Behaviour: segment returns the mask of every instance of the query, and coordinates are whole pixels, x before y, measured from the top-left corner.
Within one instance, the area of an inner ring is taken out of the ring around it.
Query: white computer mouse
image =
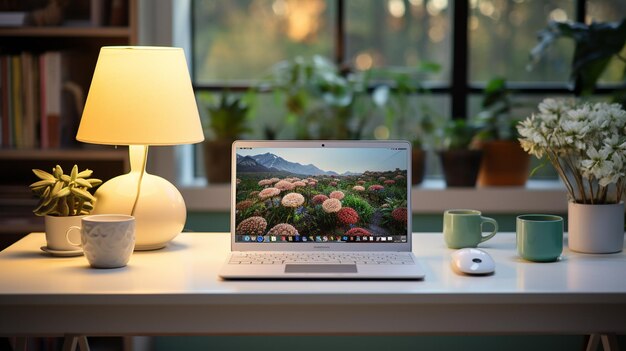
[[[451,256],[453,269],[458,272],[473,275],[487,275],[495,272],[495,263],[492,257],[486,252],[482,250],[474,248],[464,248],[453,252]]]

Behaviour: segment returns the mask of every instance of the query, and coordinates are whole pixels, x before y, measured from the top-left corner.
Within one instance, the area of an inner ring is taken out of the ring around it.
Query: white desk
[[[517,258],[513,235],[502,233],[480,246],[492,254],[497,264],[496,275],[483,277],[459,276],[451,271],[449,261],[450,250],[445,247],[441,234],[415,234],[414,250],[426,269],[427,275],[424,281],[223,281],[216,276],[220,264],[225,260],[230,238],[226,234],[208,233],[181,234],[167,249],[150,252],[135,252],[126,268],[111,270],[89,269],[85,257],[59,258],[46,256],[38,248],[46,242],[42,233],[29,235],[0,254],[0,336],[83,334],[87,335],[260,334],[325,334],[558,333],[563,334],[626,333],[626,254],[586,255],[565,251],[563,260],[555,263],[529,263]]]

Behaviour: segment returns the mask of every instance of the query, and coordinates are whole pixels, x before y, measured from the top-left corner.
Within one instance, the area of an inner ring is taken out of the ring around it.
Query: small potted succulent
[[[46,239],[48,244],[47,249],[51,251],[74,251],[75,247],[66,242],[66,233],[70,226],[80,226],[80,220],[84,215],[88,215],[94,207],[96,199],[89,191],[102,183],[100,179],[89,178],[93,172],[89,169],[79,172],[78,167],[74,165],[69,175],[64,174],[61,166],[56,165],[51,174],[39,169],[33,169],[33,172],[40,180],[30,185],[32,191],[40,200],[37,207],[32,211],[38,216],[45,216],[45,223]]]

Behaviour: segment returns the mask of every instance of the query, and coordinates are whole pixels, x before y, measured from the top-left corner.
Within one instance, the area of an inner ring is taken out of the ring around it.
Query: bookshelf
[[[69,0],[68,11],[74,11],[77,7],[72,5],[86,6],[83,13],[68,19],[58,26],[40,26],[0,27],[0,57],[18,57],[21,62],[32,62],[33,71],[21,67],[22,82],[28,82],[28,77],[33,73],[35,82],[29,94],[24,87],[20,92],[22,109],[30,109],[32,116],[27,121],[20,119],[11,120],[14,124],[19,123],[29,142],[15,143],[15,127],[3,128],[4,135],[0,134],[0,162],[2,170],[0,174],[0,250],[29,232],[43,230],[43,219],[32,215],[32,208],[38,201],[31,196],[28,185],[36,180],[30,169],[38,168],[50,171],[54,165],[59,164],[68,172],[75,163],[81,170],[87,168],[94,170],[94,177],[106,180],[129,171],[127,148],[116,149],[112,147],[81,144],[75,141],[75,133],[88,91],[100,48],[113,45],[133,45],[137,43],[137,12],[138,0]],[[49,72],[36,64],[48,53],[59,53],[61,62],[58,67],[60,83],[55,94],[50,94],[51,88],[37,78],[40,74],[48,77]],[[58,99],[59,110],[58,115],[63,131],[45,134],[59,140],[51,143],[47,135],[44,139],[42,129],[50,127],[46,114],[46,100],[41,98],[42,94],[47,98]],[[16,94],[15,86],[8,84],[6,78],[0,86],[4,100],[0,99],[0,121],[4,123],[7,118],[15,118],[14,112],[4,107],[7,103],[7,89],[11,88],[12,94]],[[100,6],[101,16],[110,16],[112,3],[117,6],[116,11],[123,14],[123,18],[102,18],[95,22],[93,10],[88,6]],[[33,91],[36,98],[24,98]],[[5,138],[9,129],[13,138]]]

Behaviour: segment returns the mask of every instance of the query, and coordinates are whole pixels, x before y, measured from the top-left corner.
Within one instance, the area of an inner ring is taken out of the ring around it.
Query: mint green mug
[[[444,239],[448,247],[452,249],[468,248],[475,248],[479,244],[493,237],[498,232],[498,223],[492,218],[482,216],[480,211],[464,209],[453,209],[444,211],[443,228]],[[485,234],[483,231],[483,226],[486,222],[493,226],[492,232]]]
[[[520,257],[526,260],[540,262],[549,262],[556,261],[561,255],[563,248],[563,218],[555,215],[533,214],[517,216],[516,223],[517,249]]]

